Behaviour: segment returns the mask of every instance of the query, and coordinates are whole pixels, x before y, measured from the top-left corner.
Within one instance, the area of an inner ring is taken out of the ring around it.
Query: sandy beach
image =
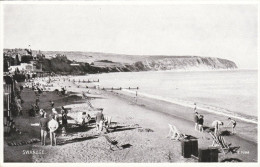
[[[44,109],[49,113],[52,111],[48,101],[53,100],[58,111],[63,106],[69,110],[68,117],[69,126],[67,130],[67,136],[58,135],[57,146],[50,146],[50,140],[47,136],[47,146],[41,146],[40,142],[33,144],[21,146],[8,146],[7,142],[16,141],[27,140],[31,138],[40,138],[40,126],[31,126],[31,124],[39,123],[40,116],[29,117],[27,113],[31,104],[35,102],[36,96],[34,92],[29,88],[25,88],[21,94],[23,101],[24,115],[15,118],[16,125],[23,134],[15,134],[4,138],[4,162],[103,162],[197,162],[197,159],[191,158],[183,158],[181,154],[181,142],[172,140],[166,137],[169,131],[168,124],[173,124],[183,133],[198,138],[199,149],[209,147],[212,143],[212,138],[207,132],[201,133],[194,130],[193,115],[193,110],[189,108],[174,104],[138,96],[137,101],[133,95],[125,93],[119,90],[112,92],[98,89],[87,89],[85,85],[92,86],[91,84],[81,83],[73,83],[72,81],[60,79],[52,82],[55,84],[66,87],[68,91],[68,95],[59,95],[54,92],[44,92],[40,97],[40,108]],[[240,121],[237,122],[244,125],[237,127],[237,134],[229,136],[225,136],[225,140],[233,146],[240,146],[239,152],[233,154],[229,153],[227,154],[219,153],[219,162],[231,158],[236,158],[244,162],[257,162],[257,134],[253,137],[247,135],[248,131],[257,129],[256,125]],[[104,115],[112,117],[111,133],[105,134],[117,141],[121,149],[115,148],[115,151],[110,150],[108,143],[104,136],[98,134],[95,128],[95,123],[91,123],[83,127],[77,125],[77,117],[79,112],[87,112],[93,119],[97,111],[89,106],[88,100],[95,108],[104,108]],[[224,119],[223,116],[215,115],[202,111],[198,110],[199,113],[204,115],[206,119],[205,126],[210,126],[211,122],[217,119]],[[84,100],[81,96],[82,91],[86,92],[87,90],[91,93],[87,96],[91,97]],[[26,150],[35,150],[35,152],[26,154]],[[226,131],[226,128],[221,129]]]

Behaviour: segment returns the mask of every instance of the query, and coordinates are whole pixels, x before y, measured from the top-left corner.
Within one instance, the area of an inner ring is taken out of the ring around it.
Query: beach
[[[212,138],[207,132],[201,133],[194,130],[194,121],[193,123],[194,112],[192,108],[164,101],[146,97],[138,94],[137,99],[135,94],[120,90],[108,90],[96,89],[96,83],[74,82],[66,76],[62,77],[53,78],[52,84],[59,86],[67,87],[68,95],[60,95],[53,92],[44,92],[40,97],[40,108],[44,108],[50,115],[51,109],[48,101],[53,100],[59,113],[61,106],[69,109],[68,116],[68,120],[69,126],[67,130],[67,136],[62,136],[58,133],[57,146],[50,146],[50,139],[47,138],[47,145],[43,146],[39,143],[21,146],[8,146],[8,142],[13,141],[26,140],[32,138],[40,138],[40,126],[30,126],[39,122],[40,116],[30,117],[26,114],[30,107],[31,103],[34,103],[36,96],[33,90],[26,88],[21,93],[23,101],[24,115],[14,118],[16,125],[23,134],[14,134],[4,138],[4,162],[109,162],[196,162],[199,160],[192,158],[183,158],[181,151],[181,142],[166,138],[169,131],[169,124],[173,124],[183,133],[198,138],[198,144],[199,148],[206,148],[212,145]],[[252,135],[257,129],[257,125],[252,123],[238,120],[237,134],[228,136],[225,136],[225,140],[233,146],[241,146],[236,154],[227,154],[219,153],[219,162],[231,158],[236,158],[244,162],[257,162],[257,135]],[[104,108],[104,116],[108,116],[112,117],[111,132],[106,135],[118,142],[120,149],[117,148],[113,151],[109,149],[109,144],[103,135],[98,134],[95,128],[95,124],[91,123],[83,127],[77,125],[78,112],[87,112],[93,119],[98,111],[89,105],[90,104],[96,108]],[[227,120],[224,116],[197,109],[198,112],[206,117],[205,127],[210,125],[214,120]],[[82,92],[88,92],[87,98],[82,98]],[[231,128],[224,128],[223,126],[222,130],[231,130]],[[36,152],[26,152],[26,150],[33,150]]]

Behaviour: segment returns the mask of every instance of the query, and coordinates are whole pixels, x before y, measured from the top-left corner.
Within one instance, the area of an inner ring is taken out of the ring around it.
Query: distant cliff
[[[195,57],[189,56],[179,56],[177,57],[151,57],[147,58],[144,60],[134,63],[134,65],[137,69],[150,70],[206,70],[227,69],[233,69],[237,68],[236,64],[233,62],[229,60],[217,58],[206,57],[202,57],[194,56]]]
[[[217,58],[208,57],[190,56],[174,56],[154,55],[150,56],[138,55],[128,55],[108,53],[90,52],[75,52],[71,51],[63,52],[47,51],[49,52],[44,52],[46,56],[51,55],[57,54],[57,53],[66,55],[69,60],[73,60],[78,62],[82,62],[89,63],[91,66],[99,68],[103,70],[107,70],[108,72],[113,71],[113,72],[118,71],[147,71],[151,70],[155,71],[162,70],[206,70],[229,69],[236,69],[237,67],[235,63],[229,60]]]
[[[90,52],[58,51],[32,51],[32,55],[40,57],[39,61],[36,62],[36,66],[42,66],[43,71],[51,71],[57,73],[83,74],[88,73],[115,72],[147,71],[170,70],[181,70],[185,71],[196,70],[207,70],[230,69],[236,69],[237,67],[235,63],[229,60],[217,58],[208,57],[190,56],[169,56],[159,55],[155,56],[135,55],[128,55],[105,53]],[[76,62],[77,66],[73,66]]]

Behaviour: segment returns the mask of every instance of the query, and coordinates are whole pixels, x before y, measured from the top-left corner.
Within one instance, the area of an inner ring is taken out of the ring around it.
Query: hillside
[[[88,63],[95,67],[98,67],[103,69],[106,68],[110,71],[138,71],[161,70],[203,70],[226,69],[233,69],[237,68],[236,64],[229,60],[224,59],[207,57],[191,56],[170,56],[158,55],[154,56],[136,55],[128,55],[107,53],[89,52],[70,52],[72,51],[65,52],[47,51],[43,51],[47,58],[52,56],[56,54],[62,54],[66,55],[68,59],[72,61]]]
[[[102,53],[92,52],[52,51],[37,51],[33,50],[29,52],[25,49],[5,49],[5,62],[10,61],[9,65],[10,64],[15,64],[18,53],[21,57],[23,63],[23,59],[26,58],[26,53],[31,59],[36,56],[36,67],[42,67],[43,71],[51,71],[56,73],[71,74],[78,74],[106,72],[120,72],[141,71],[145,71],[172,70],[182,70],[186,71],[193,70],[208,70],[229,69],[233,69],[237,68],[236,64],[229,60],[224,59],[207,57],[191,56],[180,56],[150,55],[126,55],[120,54]]]

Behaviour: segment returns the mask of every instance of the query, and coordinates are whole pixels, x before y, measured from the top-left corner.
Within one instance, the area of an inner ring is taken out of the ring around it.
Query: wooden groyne
[[[83,80],[85,79],[81,80],[79,79],[80,80],[70,79],[69,80],[69,81],[76,82],[81,83],[79,82],[84,83],[90,83],[99,82],[99,78],[98,80]]]
[[[116,90],[128,89],[131,90],[137,90],[140,88],[138,87],[130,87],[126,88],[118,87],[104,88],[103,86],[102,90],[113,90],[111,91]]]

